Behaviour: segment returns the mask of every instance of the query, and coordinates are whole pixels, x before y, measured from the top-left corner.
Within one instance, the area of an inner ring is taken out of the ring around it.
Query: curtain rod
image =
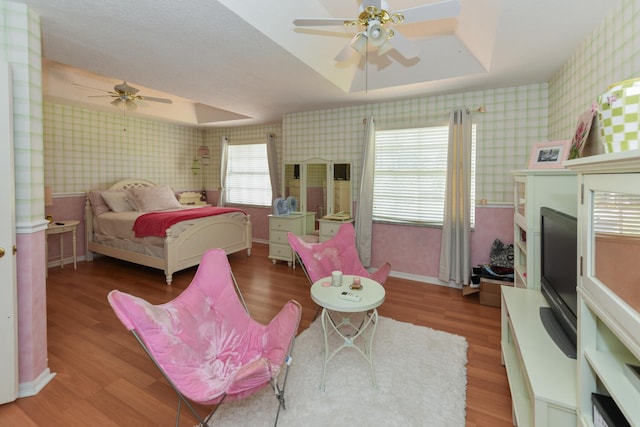
[[[484,113],[486,112],[486,108],[482,105],[474,109],[472,109],[468,107],[465,108],[466,113],[469,114],[470,114],[474,112]],[[367,122],[367,117],[365,117],[362,122],[365,126]]]

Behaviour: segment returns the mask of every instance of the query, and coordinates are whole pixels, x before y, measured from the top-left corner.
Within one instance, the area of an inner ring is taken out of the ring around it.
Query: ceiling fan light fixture
[[[351,44],[352,49],[359,53],[360,55],[364,55],[365,52],[367,47],[367,36],[365,32],[360,32],[358,38],[357,36]]]
[[[373,46],[378,47],[384,44],[390,36],[389,31],[382,26],[378,20],[374,20],[369,23],[367,30],[367,37],[369,41]]]

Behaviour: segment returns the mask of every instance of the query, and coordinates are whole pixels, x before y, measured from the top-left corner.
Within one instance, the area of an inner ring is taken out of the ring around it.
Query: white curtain
[[[219,195],[218,206],[224,206],[226,202],[226,179],[228,159],[228,147],[229,139],[223,135],[221,143],[221,149],[220,172],[220,191]]]
[[[272,201],[279,197],[282,197],[281,193],[280,182],[280,176],[278,168],[278,162],[276,142],[275,135],[271,134],[267,134],[266,139],[267,153],[272,192]]]
[[[363,148],[362,169],[356,215],[355,220],[356,242],[358,251],[361,261],[365,267],[370,266],[371,260],[372,217],[375,156],[375,122],[373,116],[369,116],[366,120],[366,123]]]
[[[471,135],[472,125],[470,115],[466,109],[459,109],[451,112],[450,117],[446,189],[439,272],[439,279],[448,283],[452,281],[458,285],[468,285],[470,277],[470,214],[471,154]]]

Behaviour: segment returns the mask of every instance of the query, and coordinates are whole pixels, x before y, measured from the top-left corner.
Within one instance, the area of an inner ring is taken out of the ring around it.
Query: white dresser
[[[342,220],[335,220],[319,219],[319,241],[322,242],[328,240],[335,235],[340,227],[344,223],[353,223],[354,219],[352,218]]]
[[[303,213],[298,213],[282,216],[269,215],[269,257],[274,264],[279,260],[286,261],[290,267],[295,265],[295,257],[293,251],[288,242],[287,233],[291,232],[297,235],[303,235],[310,233],[314,230],[315,216],[315,212],[305,212]]]

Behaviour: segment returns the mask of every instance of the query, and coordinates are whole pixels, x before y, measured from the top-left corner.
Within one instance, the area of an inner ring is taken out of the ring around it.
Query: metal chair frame
[[[178,402],[175,426],[178,427],[180,420],[182,406],[183,402],[199,422],[198,427],[208,427],[208,423],[218,409],[226,398],[226,393],[222,398],[208,415],[203,418],[194,407],[189,399],[184,396],[164,370],[158,363],[152,355],[150,351],[134,328],[131,332],[137,341],[178,396]],[[288,377],[289,369],[293,359],[292,354],[295,340],[295,336],[291,341],[285,360],[285,367],[284,374],[280,374],[269,382],[272,389],[278,402],[278,407],[274,423],[274,427],[277,425],[281,408],[286,410],[285,393],[286,382]],[[236,292],[246,312],[250,315],[249,310],[233,272],[231,272],[232,278]],[[301,306],[297,301],[293,301],[298,307],[302,310]],[[281,384],[278,383],[278,377],[283,376]],[[297,330],[299,326],[299,322],[295,329]]]

